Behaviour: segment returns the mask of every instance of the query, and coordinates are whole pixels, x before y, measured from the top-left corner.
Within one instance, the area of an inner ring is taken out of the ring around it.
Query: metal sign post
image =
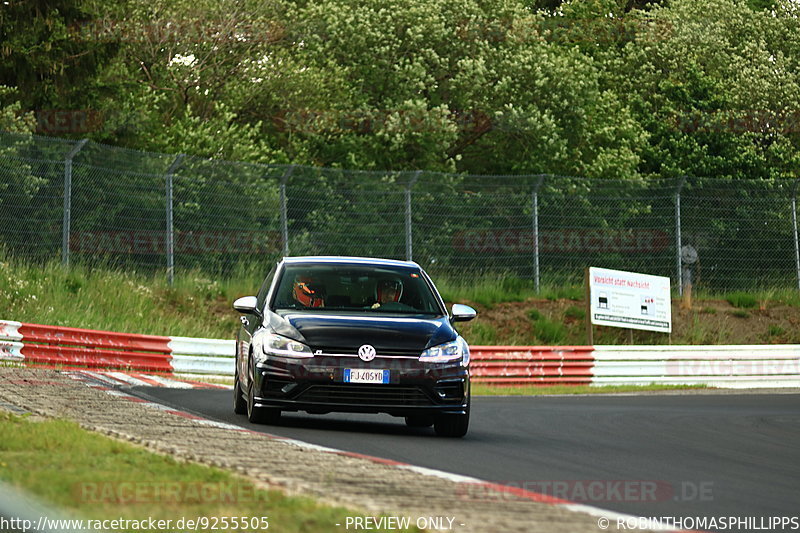
[[[62,264],[66,266],[69,265],[71,218],[72,180],[72,163],[73,159],[86,144],[89,139],[83,139],[76,144],[66,157],[64,162],[65,168],[64,195],[64,199],[62,233]]]

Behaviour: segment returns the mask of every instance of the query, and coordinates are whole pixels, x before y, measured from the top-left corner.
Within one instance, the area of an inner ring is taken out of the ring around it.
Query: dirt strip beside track
[[[436,516],[455,517],[454,531],[463,532],[599,532],[597,517],[568,510],[564,506],[537,502],[505,492],[494,497],[482,488],[480,498],[470,497],[465,484],[411,471],[395,465],[308,448],[255,432],[217,427],[93,388],[52,370],[0,367],[0,405],[9,404],[41,416],[71,419],[88,429],[139,444],[159,453],[170,454],[177,458],[231,470],[254,481],[259,486],[312,497],[323,502],[352,508],[360,516],[382,513],[391,516],[423,517]]]

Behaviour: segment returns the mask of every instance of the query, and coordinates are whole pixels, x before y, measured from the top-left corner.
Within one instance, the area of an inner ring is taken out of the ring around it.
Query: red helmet
[[[376,297],[379,303],[398,302],[402,296],[403,288],[402,282],[394,279],[385,279],[378,282],[376,289]]]
[[[299,276],[295,278],[293,285],[293,295],[296,301],[307,307],[324,307],[324,299],[323,295],[319,289],[315,287],[313,278],[309,276]]]

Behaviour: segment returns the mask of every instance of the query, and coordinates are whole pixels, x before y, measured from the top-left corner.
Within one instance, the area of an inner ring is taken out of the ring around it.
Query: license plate
[[[389,383],[389,370],[359,369],[344,369],[344,383]]]

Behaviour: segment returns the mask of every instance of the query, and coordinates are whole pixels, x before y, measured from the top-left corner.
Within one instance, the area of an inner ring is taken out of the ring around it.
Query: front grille
[[[296,400],[301,402],[320,403],[361,404],[388,406],[429,406],[434,404],[429,397],[418,387],[390,385],[343,384],[341,385],[313,385],[299,394]]]
[[[377,357],[412,357],[416,359],[421,355],[421,351],[417,351],[405,349],[396,349],[376,348]],[[313,350],[321,350],[323,356],[328,354],[345,355],[351,356],[357,359],[358,347],[353,348],[349,347],[333,347],[327,346],[323,347],[315,346]]]

